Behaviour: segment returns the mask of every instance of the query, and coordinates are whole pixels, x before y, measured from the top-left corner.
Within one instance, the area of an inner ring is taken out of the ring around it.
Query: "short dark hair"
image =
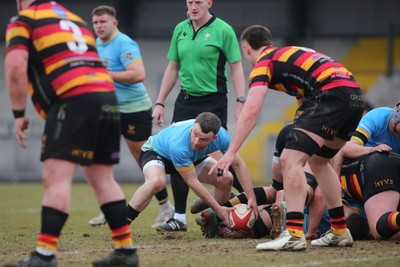
[[[207,133],[212,132],[215,134],[217,134],[220,129],[221,125],[221,122],[219,118],[214,114],[210,112],[203,112],[198,115],[195,120],[195,123],[198,123],[203,133]]]
[[[241,35],[241,42],[245,41],[249,44],[252,49],[257,50],[262,47],[265,46],[271,46],[272,44],[272,40],[270,31],[267,27],[260,25],[252,25],[244,30]]]
[[[363,218],[360,214],[353,212],[346,219],[346,224],[354,240],[363,240],[368,239],[369,231],[369,226],[367,220]]]
[[[92,11],[92,16],[99,16],[105,14],[107,14],[115,18],[116,18],[117,14],[115,8],[106,5],[102,5],[97,7]]]

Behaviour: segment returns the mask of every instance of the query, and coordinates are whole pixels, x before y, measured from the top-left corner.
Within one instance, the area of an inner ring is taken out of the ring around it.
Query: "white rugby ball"
[[[234,210],[230,211],[228,215],[231,229],[237,231],[241,230],[242,231],[250,231],[251,229],[254,225],[256,216],[253,210],[247,208],[247,204],[238,204],[234,206]]]

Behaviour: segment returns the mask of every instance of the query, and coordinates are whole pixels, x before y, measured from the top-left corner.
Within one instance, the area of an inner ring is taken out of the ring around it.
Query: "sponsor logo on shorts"
[[[324,132],[330,134],[328,135],[336,136],[338,131],[327,126],[326,125],[322,125],[321,130]]]
[[[77,149],[73,149],[71,152],[71,155],[87,159],[92,160],[93,160],[94,156],[94,151],[88,150]]]
[[[351,94],[350,97],[351,100],[364,101],[364,99],[363,95],[353,94]]]
[[[127,133],[130,135],[135,135],[136,133],[135,125],[130,125],[132,124],[128,125]]]
[[[119,159],[120,157],[120,152],[119,151],[117,152],[113,152],[111,155],[111,159]]]
[[[392,185],[394,184],[394,180],[389,178],[388,179],[384,179],[377,181],[374,182],[374,187],[377,187],[375,188],[380,187],[386,185]]]

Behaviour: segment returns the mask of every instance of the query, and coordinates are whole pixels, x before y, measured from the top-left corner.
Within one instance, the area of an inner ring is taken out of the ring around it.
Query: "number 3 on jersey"
[[[71,21],[67,20],[61,20],[60,23],[60,28],[65,31],[72,31],[73,35],[76,40],[76,42],[72,41],[67,42],[68,47],[71,51],[79,54],[83,54],[84,53],[88,50],[88,46],[85,39],[84,39],[81,31],[78,25]]]

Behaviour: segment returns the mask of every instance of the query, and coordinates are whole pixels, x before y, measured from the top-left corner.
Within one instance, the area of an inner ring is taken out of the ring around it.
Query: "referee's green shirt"
[[[226,62],[230,64],[241,60],[240,49],[235,32],[231,26],[222,20],[213,16],[209,21],[196,32],[195,32],[189,19],[181,22],[175,27],[172,38],[167,58],[179,64],[179,75],[181,88],[194,96],[201,96],[216,92],[223,93],[228,93],[228,88]]]

